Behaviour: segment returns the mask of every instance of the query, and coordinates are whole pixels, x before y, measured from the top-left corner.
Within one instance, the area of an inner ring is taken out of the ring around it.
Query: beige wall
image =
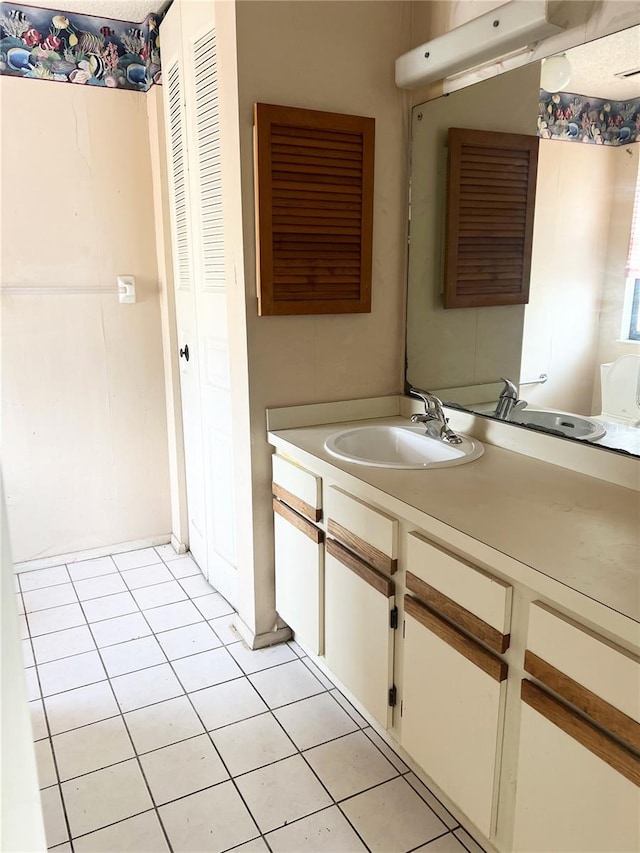
[[[540,147],[532,264],[530,303],[526,306],[521,379],[526,381],[546,372],[550,376],[546,384],[522,389],[522,395],[529,403],[589,415],[591,410],[598,330],[598,320],[605,270],[612,197],[611,192],[616,148],[548,140],[541,140]]]
[[[240,2],[237,7],[238,85],[240,131],[251,434],[255,587],[248,576],[252,567],[239,565],[240,611],[245,621],[258,633],[272,629],[274,615],[270,450],[266,442],[265,407],[396,393],[401,386],[404,338],[404,321],[407,149],[406,96],[394,86],[394,61],[410,43],[410,6],[403,2],[265,2]],[[373,304],[371,314],[300,317],[258,317],[256,304],[252,148],[252,113],[254,101],[373,116],[376,120],[376,149],[373,250]]]
[[[137,305],[119,305],[116,295],[2,296],[2,457],[14,559],[20,561],[169,534],[170,528],[167,443],[157,271],[153,225],[151,174],[145,96],[135,93],[4,77],[0,81],[2,100],[2,285],[116,285],[116,274],[135,274],[138,294]]]
[[[407,336],[408,380],[412,385],[427,389],[453,388],[497,382],[502,375],[516,381],[519,376],[524,306],[453,309],[442,308],[444,230],[446,203],[447,130],[450,126],[536,135],[539,92],[539,65],[537,63],[414,108],[412,130],[411,236],[407,314]]]

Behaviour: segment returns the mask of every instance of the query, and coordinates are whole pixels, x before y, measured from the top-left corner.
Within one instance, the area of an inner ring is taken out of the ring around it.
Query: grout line
[[[432,838],[425,842],[424,841],[416,846],[406,853],[415,853],[415,851],[420,850],[424,845],[428,845],[437,840],[439,840],[450,834],[453,835],[453,833],[451,830],[447,830],[447,832],[442,833]]]

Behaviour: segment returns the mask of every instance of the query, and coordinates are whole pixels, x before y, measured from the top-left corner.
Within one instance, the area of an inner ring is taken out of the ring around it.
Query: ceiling
[[[150,12],[156,12],[163,4],[163,0],[19,0],[20,4],[40,7],[47,6],[63,12],[94,15],[102,18],[113,19],[135,22],[142,22]]]
[[[572,66],[571,79],[565,90],[574,93],[604,99],[616,100],[620,101],[640,97],[640,74],[625,80],[614,76],[618,72],[640,68],[640,26],[636,26],[571,49],[566,54]]]

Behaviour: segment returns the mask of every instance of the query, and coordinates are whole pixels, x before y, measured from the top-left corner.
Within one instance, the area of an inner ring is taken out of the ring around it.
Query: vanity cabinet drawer
[[[275,454],[272,458],[273,470],[273,479],[272,488],[274,496],[287,504],[301,514],[313,521],[319,521],[322,516],[322,480],[296,463]]]
[[[640,751],[640,659],[541,603],[533,602],[530,607],[525,670],[594,719],[597,723]]]
[[[513,587],[460,557],[449,552],[429,541],[415,531],[408,534],[407,551],[407,588],[423,600],[433,609],[439,612],[496,651],[502,653],[509,647]]]
[[[340,542],[379,571],[392,575],[397,569],[397,555],[398,521],[332,485],[326,494],[327,534]]]

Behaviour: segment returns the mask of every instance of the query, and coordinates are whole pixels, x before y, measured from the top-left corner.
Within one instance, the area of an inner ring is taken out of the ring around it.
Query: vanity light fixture
[[[540,84],[542,89],[550,93],[554,93],[564,90],[569,83],[571,76],[571,65],[565,54],[559,54],[543,60],[542,64]]]
[[[511,0],[505,4],[466,23],[404,54],[396,60],[395,73],[396,85],[400,88],[414,89],[478,65],[501,57],[561,31],[563,27],[551,23],[548,18],[546,0]]]

